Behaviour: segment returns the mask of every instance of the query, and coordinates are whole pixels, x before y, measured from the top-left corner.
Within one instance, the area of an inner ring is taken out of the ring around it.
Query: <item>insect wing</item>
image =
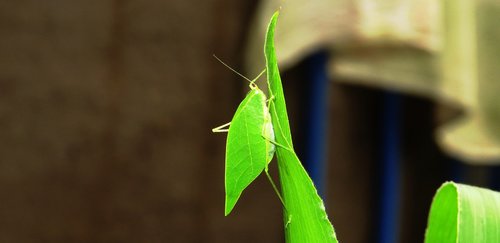
[[[232,120],[228,133],[226,148],[226,160],[225,183],[226,194],[225,215],[228,215],[234,207],[237,201],[245,188],[263,171],[267,164],[266,159],[267,155],[266,142],[262,137],[263,126],[264,122],[264,112],[265,96],[261,90],[257,89],[252,89],[241,103],[238,108]]]

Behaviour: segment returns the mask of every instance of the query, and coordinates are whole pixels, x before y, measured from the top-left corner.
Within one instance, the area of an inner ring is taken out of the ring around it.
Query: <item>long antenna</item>
[[[245,76],[238,72],[234,69],[224,62],[214,54],[213,53],[213,57],[216,59],[225,66],[236,74],[243,78],[252,84],[259,78],[260,78],[265,71],[266,71],[265,69],[253,80],[251,80]]]

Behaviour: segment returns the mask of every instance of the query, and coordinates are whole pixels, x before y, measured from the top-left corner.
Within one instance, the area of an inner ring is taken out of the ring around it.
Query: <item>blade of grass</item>
[[[277,156],[280,179],[284,200],[287,208],[284,219],[285,223],[285,236],[287,242],[319,242],[324,243],[337,241],[334,229],[327,216],[323,202],[319,196],[313,183],[296,155],[293,151],[278,147],[276,152]],[[279,12],[275,12],[271,19],[267,32],[264,49],[266,60],[267,76],[270,96],[275,98],[270,105],[270,109],[273,126],[275,130],[275,138],[276,142],[284,145],[289,148],[293,148],[292,140],[282,85],[278,67],[274,44],[274,32]]]

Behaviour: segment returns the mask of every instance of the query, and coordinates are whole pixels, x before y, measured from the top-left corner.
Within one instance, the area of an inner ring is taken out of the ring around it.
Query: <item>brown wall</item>
[[[214,52],[237,67],[240,63],[243,34],[253,9],[252,1],[190,1],[150,0],[142,1],[96,0],[90,1],[25,0],[0,2],[0,242],[251,242],[269,234],[269,243],[281,240],[281,217],[270,190],[249,193],[232,218],[223,218],[223,158],[224,136],[211,136],[210,128],[229,120],[239,98],[241,87],[234,76],[211,58]],[[268,188],[261,183],[256,188]]]

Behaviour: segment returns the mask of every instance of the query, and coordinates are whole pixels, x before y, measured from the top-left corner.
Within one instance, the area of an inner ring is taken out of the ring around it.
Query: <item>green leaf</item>
[[[433,200],[429,216],[428,227],[426,231],[425,240],[426,243],[445,243],[449,242],[470,243],[496,243],[500,242],[500,193],[486,189],[450,182],[445,182],[438,190]]]
[[[267,111],[266,104],[266,97],[261,90],[256,87],[251,90],[240,104],[232,120],[228,133],[226,148],[226,160],[225,183],[226,194],[225,215],[227,216],[233,209],[244,189],[261,174],[264,169],[267,165],[268,151],[268,142],[262,138],[263,127]]]
[[[286,207],[284,220],[285,222],[285,236],[287,242],[296,242],[300,243],[309,242],[319,242],[324,243],[337,241],[333,227],[327,216],[323,202],[317,193],[317,191],[298,158],[293,151],[278,146],[276,151],[282,191]],[[270,92],[270,96],[275,98],[270,105],[270,111],[275,134],[275,138],[276,142],[289,148],[293,148],[292,140],[282,85],[278,67],[274,45],[274,32],[279,12],[276,12],[271,19],[267,32],[264,50],[266,58],[266,63],[268,83]]]

